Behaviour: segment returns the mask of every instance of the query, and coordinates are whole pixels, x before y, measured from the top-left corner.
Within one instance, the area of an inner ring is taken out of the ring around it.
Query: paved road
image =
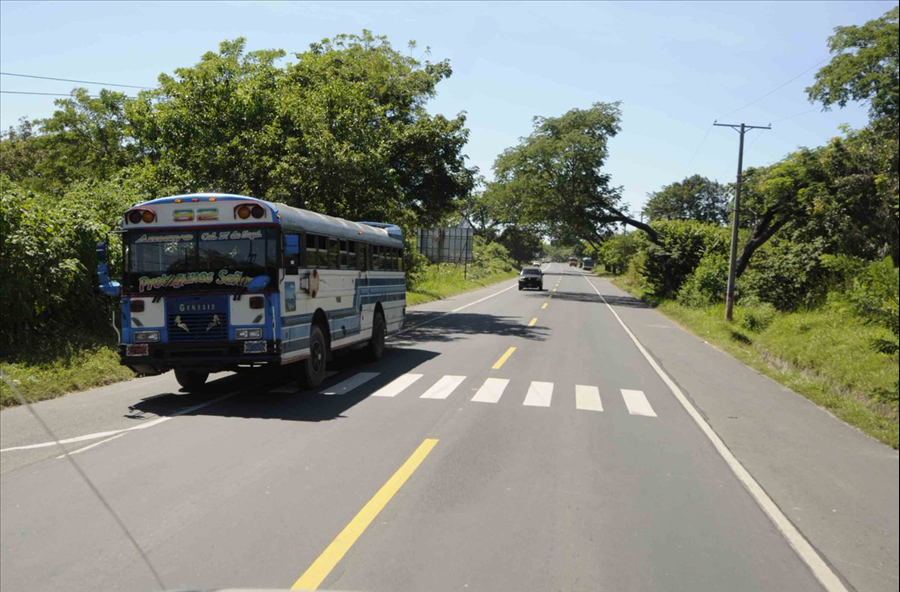
[[[823,590],[896,590],[898,585],[898,455],[690,335],[602,280],[553,264],[545,277],[546,292],[518,292],[512,282],[414,309],[382,363],[365,365],[349,355],[339,358],[321,392],[303,393],[269,376],[218,376],[204,395],[182,395],[170,376],[141,379],[37,405],[157,567],[167,588],[265,587],[288,588],[294,585],[346,590]],[[23,408],[0,413],[0,586],[4,590],[150,590],[155,586],[150,574],[97,499],[42,434]]]

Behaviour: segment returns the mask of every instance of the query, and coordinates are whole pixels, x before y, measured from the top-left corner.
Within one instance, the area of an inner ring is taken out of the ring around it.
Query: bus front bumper
[[[248,365],[280,364],[281,360],[279,341],[214,341],[199,343],[166,343],[120,344],[120,360],[122,365],[141,369],[136,371],[146,375],[145,369],[152,368],[161,371],[178,368],[224,369]]]

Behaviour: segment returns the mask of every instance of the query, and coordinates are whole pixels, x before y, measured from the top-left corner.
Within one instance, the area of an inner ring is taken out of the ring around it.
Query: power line
[[[152,87],[101,82],[62,78],[42,76],[36,75],[0,72],[0,75],[36,79],[60,81],[96,85],[130,88],[148,90],[152,90]]]
[[[50,96],[65,97],[70,98],[74,96],[70,94],[56,93],[40,92],[18,91],[14,91],[0,90],[0,93],[5,94],[30,95]],[[99,98],[99,95],[89,95],[90,98]]]
[[[801,112],[791,116],[776,120],[770,123],[775,123],[792,119],[815,111],[821,110],[817,107],[812,109]]]
[[[805,70],[779,86],[756,99],[748,103],[743,106],[717,118],[718,119],[726,117],[744,109],[754,104],[776,92],[782,88],[793,82],[825,61],[831,58],[830,54]]]
[[[704,144],[715,124],[711,124],[707,130],[703,138],[685,167],[686,168],[685,175],[689,172],[690,166]]]

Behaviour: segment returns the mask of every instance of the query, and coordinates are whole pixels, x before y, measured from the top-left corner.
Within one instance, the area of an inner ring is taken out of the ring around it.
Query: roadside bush
[[[21,350],[26,344],[39,343],[49,338],[69,340],[86,332],[95,333],[99,327],[104,327],[113,303],[96,293],[96,242],[107,238],[107,233],[118,224],[122,211],[141,199],[126,182],[76,183],[59,199],[37,195],[23,189],[5,177],[0,180],[0,240],[2,244],[4,281],[0,285],[0,299],[4,307],[0,328],[0,357],[7,359],[12,351]],[[114,270],[120,267],[121,250],[117,235],[112,235],[110,252]]]
[[[898,331],[900,323],[898,319],[898,293],[900,293],[900,275],[889,256],[882,260],[870,263],[857,277],[848,295],[850,300],[855,306],[856,311],[867,323],[879,325],[890,330],[894,340],[878,339],[873,345],[877,351],[890,355],[898,355]]]
[[[596,262],[602,264],[611,272],[617,274],[621,274],[627,269],[632,257],[637,253],[640,245],[639,232],[631,232],[623,234],[615,234],[611,236],[602,243],[596,253]]]
[[[726,254],[730,238],[728,229],[720,226],[692,221],[659,221],[652,224],[657,232],[661,245],[646,243],[646,258],[642,272],[647,290],[657,297],[672,297],[677,294],[682,285],[699,264],[705,254]]]
[[[794,243],[789,241],[774,239],[757,251],[749,268],[737,281],[743,296],[751,296],[761,302],[768,302],[781,311],[793,311],[805,306],[814,306],[824,303],[827,292],[827,271],[821,263],[822,246],[818,240],[808,243]]]
[[[776,318],[778,313],[774,306],[768,303],[758,303],[740,307],[740,312],[738,316],[741,326],[746,329],[755,333],[760,333],[766,330]]]
[[[677,300],[683,305],[693,308],[700,308],[724,300],[728,276],[728,259],[725,254],[717,251],[705,254],[695,269],[684,283],[678,293]]]

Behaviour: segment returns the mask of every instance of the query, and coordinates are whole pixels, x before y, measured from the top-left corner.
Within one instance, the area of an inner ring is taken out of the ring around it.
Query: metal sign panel
[[[419,252],[427,257],[431,262],[473,263],[473,228],[449,228],[419,229],[417,235],[417,244]]]

